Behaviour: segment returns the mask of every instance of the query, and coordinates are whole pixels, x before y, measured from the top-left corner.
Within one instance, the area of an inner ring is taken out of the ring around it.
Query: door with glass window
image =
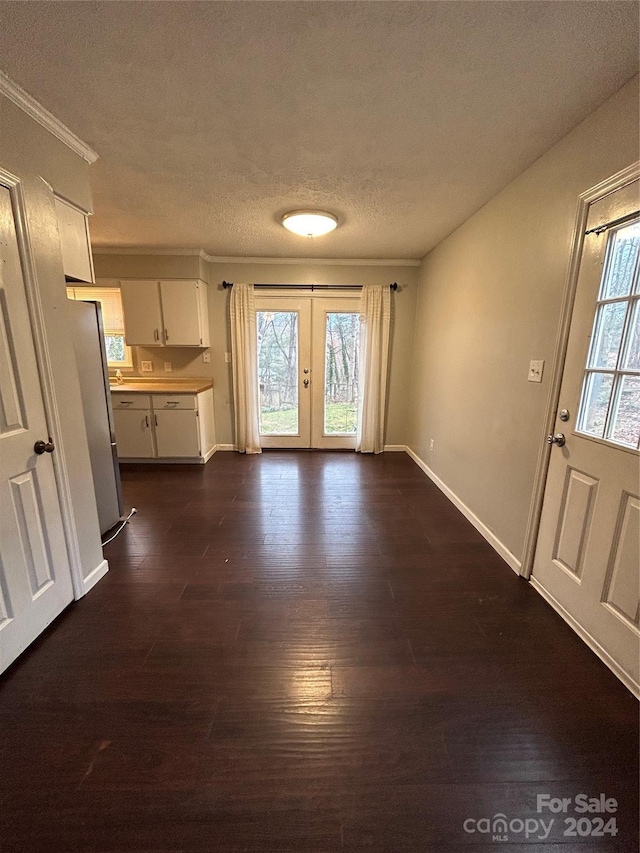
[[[639,283],[640,215],[632,216],[639,209],[637,181],[591,205],[582,256],[562,384],[550,462],[532,580],[551,601],[565,611],[579,632],[595,647],[627,684],[636,690],[639,682],[640,526],[639,460],[640,420],[640,287]]]
[[[359,299],[350,297],[320,298],[305,296],[298,297],[260,296],[256,298],[257,344],[261,447],[348,449],[355,448],[358,419],[358,394],[360,371],[360,338]]]

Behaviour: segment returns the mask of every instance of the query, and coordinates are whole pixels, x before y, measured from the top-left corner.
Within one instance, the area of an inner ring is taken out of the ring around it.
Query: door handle
[[[565,446],[566,440],[564,434],[560,433],[555,434],[557,435],[550,435],[546,438],[549,445],[556,445],[559,447]]]
[[[303,385],[308,388],[310,380],[307,378],[306,377],[303,381]]]
[[[50,436],[49,437],[47,442],[42,440],[36,441],[34,445],[34,451],[37,455],[41,455],[45,453],[53,453],[55,449],[55,446]]]

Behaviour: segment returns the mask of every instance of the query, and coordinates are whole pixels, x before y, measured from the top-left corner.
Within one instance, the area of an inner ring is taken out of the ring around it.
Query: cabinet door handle
[[[156,327],[154,330],[154,341],[158,342],[159,340],[159,331]]]
[[[155,414],[154,417],[155,426],[157,427],[158,425],[158,421],[157,414]]]
[[[145,415],[145,420],[146,426],[148,429],[150,425],[149,423],[149,419],[148,415]]]
[[[164,332],[165,338],[165,342],[169,340],[168,330],[165,327]]]
[[[119,401],[119,405],[122,406],[127,406],[131,405],[132,401]]]

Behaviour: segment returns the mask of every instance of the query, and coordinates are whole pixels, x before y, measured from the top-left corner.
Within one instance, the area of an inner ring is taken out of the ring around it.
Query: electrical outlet
[[[210,350],[207,350],[202,353],[202,359],[203,363],[208,364],[211,362],[211,355]]]
[[[164,364],[164,372],[169,373],[173,372],[172,371],[172,363],[170,362],[165,361]]]
[[[430,442],[430,451],[434,452],[434,446],[435,444],[434,439],[431,439]]]
[[[541,383],[544,367],[544,360],[531,360],[530,363],[528,377],[528,381],[531,382]]]
[[[153,372],[153,362],[144,360],[140,362],[141,372],[148,373]]]
[[[231,353],[227,352],[225,352],[225,363],[230,363],[231,361]]]

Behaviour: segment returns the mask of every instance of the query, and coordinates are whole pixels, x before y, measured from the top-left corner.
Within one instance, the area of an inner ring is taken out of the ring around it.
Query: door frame
[[[316,292],[292,286],[285,291],[279,288],[261,287],[260,297],[256,295],[256,299],[273,299],[275,304],[279,300],[309,300],[310,310],[309,325],[310,339],[309,364],[310,368],[313,361],[316,342],[314,338],[315,328],[315,321],[313,305],[314,302],[349,300],[353,302],[360,302],[360,294],[346,289],[340,292],[340,286],[337,286],[329,292],[325,290]],[[309,442],[308,449],[338,449],[355,450],[356,442],[356,434],[353,435],[353,448],[344,448],[343,436],[328,437],[323,443],[322,447],[317,447],[314,442],[314,427],[313,420],[317,410],[320,397],[315,385],[312,380],[309,403]],[[262,447],[268,448],[273,445],[260,443]],[[322,374],[322,386],[324,389],[324,368]],[[270,309],[255,308],[257,311]],[[276,446],[287,448],[286,444]],[[274,438],[282,438],[281,435]]]
[[[34,256],[29,231],[27,209],[22,182],[19,178],[0,166],[0,183],[8,189],[12,200],[18,249],[23,266],[23,275],[26,298],[36,356],[46,424],[57,450],[52,456],[54,475],[71,575],[74,599],[80,599],[86,592],[79,541],[75,521],[65,446],[62,434],[59,407],[55,390],[54,373],[48,345],[45,317],[39,290]],[[51,205],[54,206],[54,195],[51,191]]]
[[[520,575],[529,581],[532,575],[551,453],[553,448],[546,442],[546,437],[554,431],[564,370],[584,243],[588,215],[591,205],[608,195],[627,186],[640,177],[640,160],[599,183],[579,195],[571,246],[552,365],[551,381],[547,399],[544,429],[540,437],[539,450],[534,479],[534,484],[527,523]]]

